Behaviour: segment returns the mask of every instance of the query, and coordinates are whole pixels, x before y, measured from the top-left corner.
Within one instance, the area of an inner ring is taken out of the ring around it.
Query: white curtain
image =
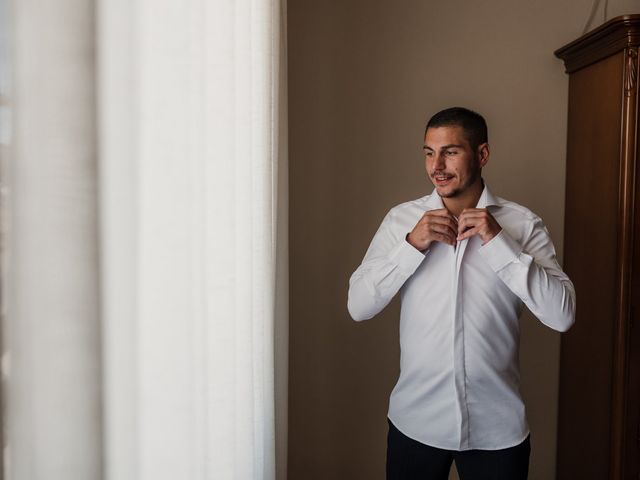
[[[7,403],[3,410],[5,479],[84,480],[98,478],[101,472],[102,433],[99,316],[98,237],[94,48],[91,3],[80,0],[62,0],[58,2],[15,2],[1,10],[10,14],[11,22],[2,17],[2,32],[10,32],[11,78],[5,92],[6,105],[12,112],[11,128],[3,122],[3,169],[2,174],[8,193],[3,198],[3,229],[6,233],[7,249],[2,258],[3,280],[2,299],[6,313],[3,324],[3,397]]]
[[[286,479],[287,279],[287,232],[285,4],[278,0],[184,1],[150,0],[97,0],[95,8],[73,9],[88,2],[62,0],[53,19],[22,2],[14,1],[16,66],[27,54],[45,63],[29,62],[30,71],[16,69],[15,84],[31,78],[25,97],[40,89],[30,104],[36,116],[38,98],[53,93],[34,79],[34,69],[49,67],[68,86],[67,97],[47,108],[59,119],[66,119],[69,101],[84,113],[85,123],[60,140],[67,146],[88,145],[68,172],[59,172],[42,148],[27,152],[33,167],[10,182],[11,195],[58,185],[47,219],[34,216],[15,236],[9,255],[20,261],[8,274],[17,287],[10,297],[24,307],[35,300],[30,291],[37,282],[46,301],[29,314],[31,329],[17,328],[25,317],[8,315],[7,326],[21,332],[8,338],[6,350],[12,355],[18,350],[26,360],[10,368],[8,415],[12,426],[7,439],[11,479],[117,480]],[[60,256],[58,272],[43,271],[43,278],[26,278],[19,266],[27,252],[16,247],[36,233],[43,263],[57,256],[49,241],[69,252],[86,252],[85,257]],[[83,394],[65,394],[90,421],[73,422],[73,410],[65,420],[45,422],[23,403],[46,404],[71,384]],[[79,48],[58,56],[58,65],[43,58],[54,49],[64,50],[69,44],[43,44],[40,32],[29,23],[37,16],[54,38],[59,35]],[[93,307],[66,318],[69,327],[59,332],[46,312],[50,306],[75,304]],[[23,163],[25,146],[40,142],[28,123],[17,123],[18,135],[10,164]],[[80,234],[69,244],[68,232],[50,223],[63,214],[77,220]],[[59,293],[55,280],[73,274],[75,288]],[[68,175],[79,180],[74,188],[85,196],[68,198]],[[57,337],[40,339],[37,329],[48,324]],[[65,466],[45,461],[49,452],[64,456]],[[55,207],[55,195],[68,201],[64,213]],[[55,374],[66,369],[76,373],[56,383]],[[20,217],[26,212],[18,206],[10,215]],[[21,117],[21,104],[15,103],[16,118]],[[51,435],[38,440],[46,427]],[[34,369],[34,355],[43,364]],[[57,358],[45,369],[46,358]],[[78,205],[87,198],[90,207]],[[82,276],[75,272],[81,261]],[[74,464],[90,464],[75,470]]]

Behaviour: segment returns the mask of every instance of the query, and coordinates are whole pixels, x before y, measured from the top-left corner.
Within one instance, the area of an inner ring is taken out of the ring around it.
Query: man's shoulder
[[[388,215],[391,216],[399,215],[407,213],[411,214],[419,211],[424,212],[428,200],[431,195],[427,195],[414,199],[403,202],[394,206],[389,210]]]
[[[501,197],[495,196],[497,205],[494,205],[494,208],[497,208],[501,214],[522,218],[520,219],[534,222],[532,221],[539,221],[540,217],[530,209],[513,201],[505,199]]]

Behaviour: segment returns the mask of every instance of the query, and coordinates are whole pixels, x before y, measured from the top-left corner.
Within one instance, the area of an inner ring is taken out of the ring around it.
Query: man
[[[490,157],[486,123],[482,115],[456,106],[433,115],[425,130],[424,147],[426,174],[436,188],[430,195],[398,205],[389,211],[375,235],[362,262],[349,281],[348,310],[356,321],[372,318],[400,291],[401,305],[400,325],[401,373],[392,392],[388,411],[387,480],[446,479],[454,460],[461,479],[527,479],[530,447],[524,406],[519,393],[519,317],[524,305],[544,324],[557,331],[566,331],[574,322],[575,298],[574,287],[557,262],[554,247],[542,220],[525,207],[493,195],[482,178],[481,172]]]

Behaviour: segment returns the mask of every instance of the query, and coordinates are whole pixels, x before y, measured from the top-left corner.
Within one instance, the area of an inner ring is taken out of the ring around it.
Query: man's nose
[[[440,169],[444,168],[445,164],[445,157],[443,153],[440,153],[435,155],[434,167],[439,170]]]

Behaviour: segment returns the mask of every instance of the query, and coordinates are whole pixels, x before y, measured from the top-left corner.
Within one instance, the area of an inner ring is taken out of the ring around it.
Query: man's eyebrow
[[[449,144],[441,147],[441,150],[443,150],[451,148],[464,148],[464,145],[460,144]],[[424,144],[423,149],[428,149],[433,151],[433,148],[430,147]]]

